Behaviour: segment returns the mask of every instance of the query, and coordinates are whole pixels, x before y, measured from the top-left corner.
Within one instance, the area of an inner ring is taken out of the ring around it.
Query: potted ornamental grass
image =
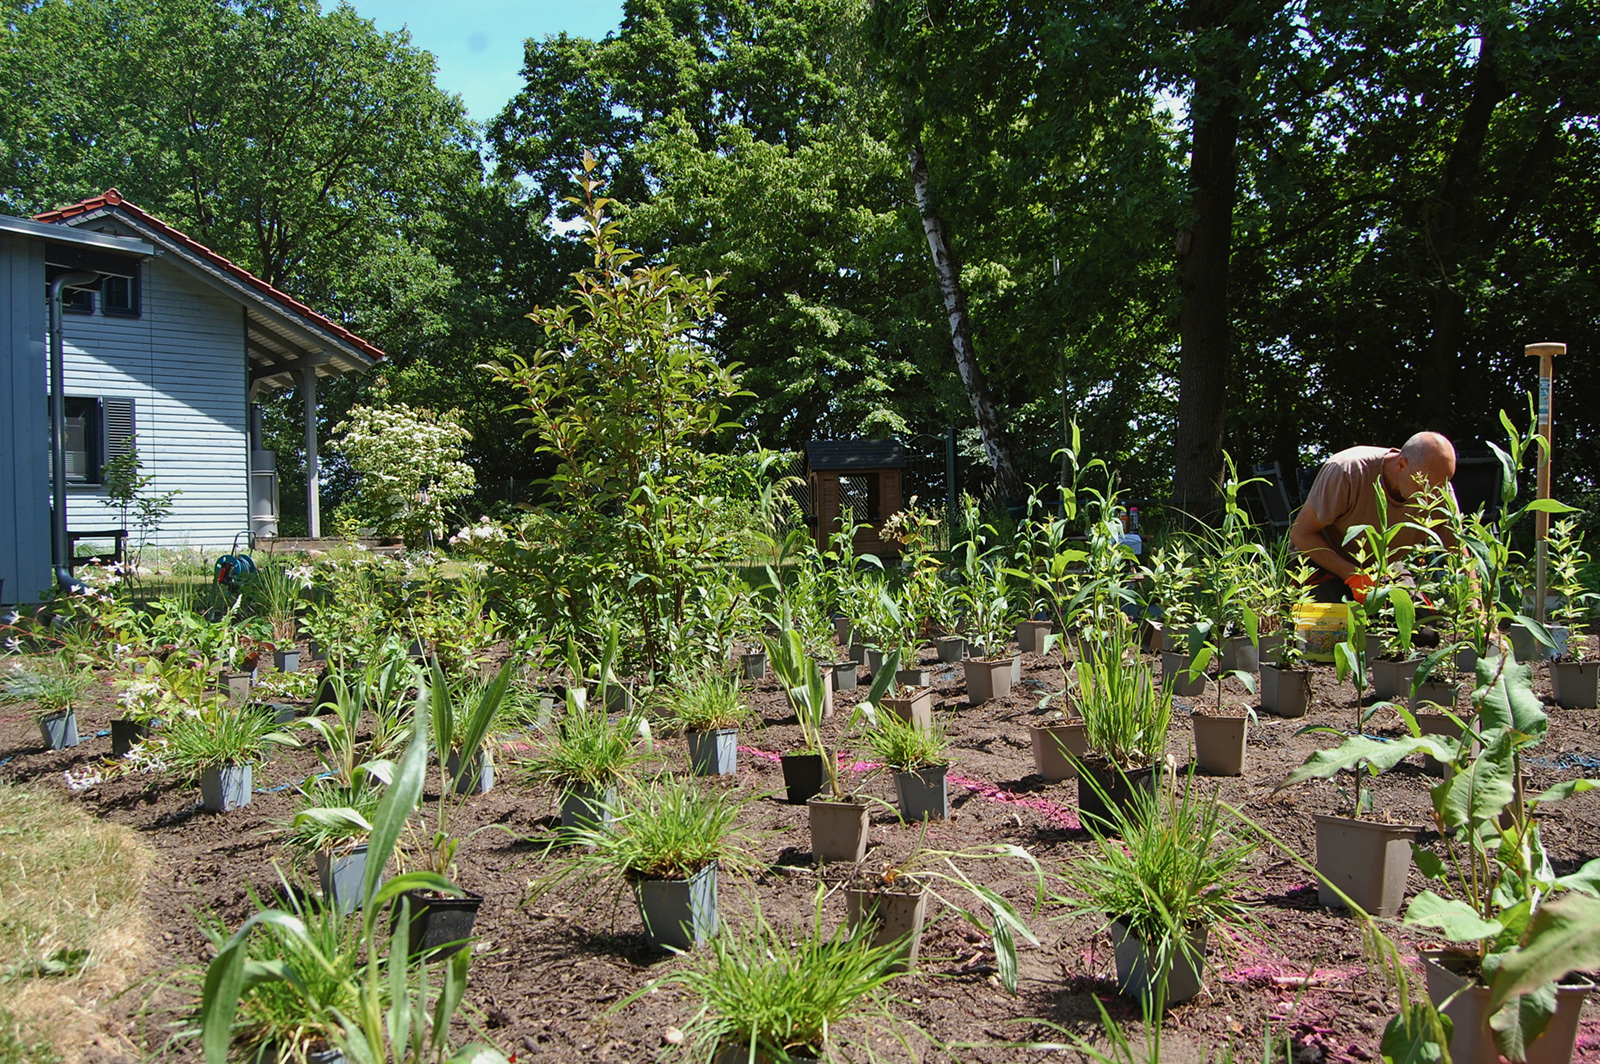
[[[1096,819],[1103,830],[1116,830],[1113,809],[1139,790],[1154,791],[1164,758],[1173,704],[1172,686],[1157,681],[1147,664],[1141,659],[1125,625],[1111,626],[1095,653],[1077,662],[1073,672],[1075,701],[1084,723],[1085,753],[1081,759],[1078,781],[1079,811],[1085,823]]]
[[[207,811],[224,812],[250,804],[253,788],[253,767],[263,762],[270,746],[294,747],[299,745],[291,735],[278,730],[272,714],[263,708],[215,703],[179,711],[166,721],[160,736],[144,744],[161,762],[180,775],[199,781],[203,806]]]
[[[802,927],[773,926],[757,904],[749,921],[714,938],[707,949],[696,951],[685,964],[617,1003],[614,1012],[662,989],[675,988],[695,999],[687,1019],[679,1025],[684,1037],[675,1052],[683,1058],[725,1064],[775,1064],[833,1059],[853,1033],[864,1051],[886,1034],[903,1038],[888,989],[901,958],[897,943],[875,946],[864,940],[875,931],[867,924],[853,930],[823,917],[827,887],[818,885],[812,918]]]
[[[1192,774],[1180,791],[1168,784],[1152,792],[1139,791],[1111,808],[1114,831],[1086,820],[1092,837],[1090,854],[1063,866],[1061,877],[1070,894],[1062,900],[1069,915],[1102,915],[1112,934],[1119,985],[1123,992],[1152,1002],[1156,1010],[1190,999],[1201,990],[1205,952],[1212,929],[1223,923],[1249,921],[1249,904],[1238,899],[1249,879],[1253,845],[1222,830],[1222,804],[1216,791],[1203,796]]]
[[[1583,536],[1571,518],[1564,518],[1551,526],[1547,541],[1548,557],[1551,575],[1550,588],[1557,600],[1550,629],[1552,640],[1565,650],[1550,662],[1549,669],[1554,696],[1558,704],[1567,709],[1600,709],[1600,661],[1588,656],[1587,629],[1592,620],[1597,595],[1589,590],[1582,577],[1591,560],[1583,547]]]
[[[610,887],[613,897],[624,890],[632,892],[638,904],[646,938],[653,949],[690,951],[716,933],[719,874],[743,874],[763,865],[745,843],[738,820],[743,803],[727,791],[702,789],[691,777],[665,776],[655,779],[624,782],[607,803],[606,825],[592,820],[568,833],[565,841],[575,843],[549,862],[549,869],[532,885],[530,898],[538,898],[558,888],[576,888],[581,892]]]
[[[0,702],[32,703],[32,713],[38,724],[45,749],[60,750],[77,746],[80,740],[74,706],[84,698],[96,681],[92,672],[72,668],[50,659],[44,662],[16,663],[0,678]]]
[[[689,677],[666,695],[665,710],[684,731],[691,770],[697,775],[731,775],[737,773],[738,728],[749,718],[750,709],[737,682],[717,672],[706,672]]]
[[[366,875],[372,819],[383,794],[376,777],[388,777],[390,765],[372,766],[374,775],[358,786],[349,787],[323,780],[308,781],[297,793],[292,820],[282,826],[286,842],[314,864],[325,903],[340,913],[351,913],[362,906],[364,899],[359,889]]]
[[[902,820],[913,823],[924,820],[945,820],[949,811],[947,775],[950,760],[950,741],[942,726],[931,720],[926,727],[915,720],[906,720],[893,713],[874,713],[875,720],[863,733],[863,739],[873,759],[893,775]]]
[[[531,754],[522,761],[525,773],[532,782],[552,785],[559,795],[562,830],[569,832],[587,826],[605,826],[615,799],[616,788],[649,754],[652,747],[649,723],[641,713],[621,715],[614,724],[602,704],[592,704],[585,687],[575,686],[567,688],[565,712],[545,729]]]

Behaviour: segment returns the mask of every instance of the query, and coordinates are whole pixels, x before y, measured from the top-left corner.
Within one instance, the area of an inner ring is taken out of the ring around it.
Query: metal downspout
[[[52,493],[52,557],[56,582],[66,591],[77,591],[82,585],[71,574],[67,549],[66,487],[64,445],[64,342],[62,334],[62,290],[68,287],[82,288],[100,283],[100,274],[77,271],[60,275],[51,282],[49,288],[50,378],[49,382],[51,446]]]

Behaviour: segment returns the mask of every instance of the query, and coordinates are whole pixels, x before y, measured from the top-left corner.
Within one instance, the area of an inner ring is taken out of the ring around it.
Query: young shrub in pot
[[[1180,795],[1170,783],[1153,793],[1140,792],[1114,809],[1115,833],[1089,823],[1093,848],[1090,856],[1064,865],[1061,878],[1073,895],[1062,899],[1072,915],[1103,914],[1110,924],[1117,953],[1118,977],[1124,992],[1154,1001],[1156,1009],[1191,998],[1200,989],[1205,947],[1210,930],[1223,922],[1248,920],[1249,908],[1237,897],[1248,880],[1252,845],[1221,830],[1222,805],[1215,792],[1202,797],[1192,776],[1186,780]]]
[[[1446,744],[1448,772],[1432,791],[1437,851],[1416,847],[1416,865],[1434,886],[1413,898],[1404,915],[1405,925],[1445,938],[1448,948],[1426,958],[1430,996],[1455,995],[1441,1010],[1456,1019],[1451,1051],[1456,1060],[1473,1060],[1538,1053],[1537,1059],[1567,1059],[1571,1055],[1581,998],[1556,987],[1564,973],[1593,967],[1600,959],[1593,932],[1600,910],[1600,858],[1562,877],[1554,875],[1534,814],[1539,808],[1600,787],[1600,779],[1566,780],[1531,798],[1519,787],[1524,756],[1548,733],[1548,717],[1533,691],[1531,667],[1503,658],[1478,662],[1475,726],[1463,740]]]

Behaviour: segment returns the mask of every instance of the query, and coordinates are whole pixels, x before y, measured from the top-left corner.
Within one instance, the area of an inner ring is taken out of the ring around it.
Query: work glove
[[[1376,586],[1374,580],[1369,576],[1360,572],[1355,572],[1345,579],[1345,583],[1349,589],[1355,601],[1360,604],[1364,604],[1370,591]]]

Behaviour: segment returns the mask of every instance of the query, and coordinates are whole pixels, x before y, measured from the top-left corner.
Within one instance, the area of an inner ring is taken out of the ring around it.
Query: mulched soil
[[[462,841],[459,883],[485,896],[468,995],[480,1034],[523,1061],[653,1061],[691,1015],[688,1001],[663,990],[612,1012],[617,1003],[678,963],[648,951],[632,901],[594,907],[559,895],[524,905],[525,885],[540,873],[537,839],[555,823],[554,795],[516,779],[513,741],[501,755],[500,785],[466,805],[458,830],[492,827]],[[1276,848],[1260,847],[1247,897],[1258,904],[1259,925],[1212,935],[1205,991],[1169,1014],[1163,1060],[1206,1060],[1232,1043],[1241,1056],[1259,1059],[1266,1030],[1291,1039],[1296,1063],[1378,1060],[1378,1038],[1393,1009],[1392,992],[1364,960],[1360,932],[1346,915],[1319,907],[1311,876]],[[247,887],[268,894],[276,884],[275,861],[292,876],[314,879],[272,836],[272,823],[290,814],[289,785],[315,764],[307,751],[280,755],[256,774],[257,794],[248,808],[221,815],[201,812],[196,788],[164,777],[119,776],[67,793],[66,770],[87,770],[109,756],[110,690],[79,714],[84,743],[72,751],[45,753],[31,718],[0,717],[0,779],[59,789],[97,814],[135,829],[160,855],[149,887],[152,969],[158,976],[206,962],[210,951],[196,915],[206,911],[235,927],[251,910]],[[896,982],[896,1014],[921,1029],[904,1046],[879,1034],[871,1038],[878,1059],[1001,1061],[1057,1060],[1062,1053],[1015,1048],[1014,1043],[1058,1041],[1061,1028],[1090,1037],[1096,1031],[1096,999],[1117,1019],[1132,1022],[1137,1008],[1116,992],[1108,934],[1096,919],[1061,920],[1049,905],[1031,921],[1042,947],[1020,943],[1021,986],[1015,997],[1002,990],[983,939],[946,914],[924,936],[920,969]],[[927,843],[947,850],[1005,841],[1028,848],[1047,869],[1057,869],[1085,850],[1073,783],[1047,783],[1034,775],[1026,724],[1050,714],[1038,701],[1063,684],[1059,660],[1027,656],[1023,683],[1005,699],[968,708],[960,669],[938,665],[931,651],[937,709],[954,739],[952,817],[928,829]],[[743,816],[772,866],[748,884],[723,883],[721,906],[725,921],[742,921],[755,900],[773,921],[798,923],[812,910],[818,878],[810,860],[807,811],[786,804],[776,755],[798,745],[798,728],[776,682],[746,684],[763,724],[741,738],[737,791],[751,799]],[[1336,811],[1341,798],[1334,784],[1315,782],[1274,794],[1274,787],[1314,749],[1336,743],[1334,736],[1297,734],[1308,723],[1349,727],[1352,692],[1325,665],[1317,669],[1314,707],[1302,721],[1263,716],[1252,724],[1245,775],[1209,781],[1283,846],[1309,858],[1315,849],[1311,813]],[[1600,776],[1600,713],[1552,708],[1553,729],[1530,766],[1533,792],[1577,776]],[[1541,830],[1559,872],[1600,855],[1600,793],[1588,793],[1543,813]],[[107,1005],[107,1032],[128,1050],[91,1052],[90,1060],[138,1060],[143,1052],[166,1059],[199,1059],[193,1044],[162,1047],[160,1032],[140,1029],[141,994]],[[1372,781],[1379,812],[1401,822],[1426,823],[1430,779],[1418,762]],[[917,833],[882,808],[873,814],[870,866],[907,852]],[[1026,909],[1032,898],[1028,879],[1003,865],[984,863],[970,871]],[[1169,746],[1182,764],[1191,745],[1188,711],[1214,701],[1212,686],[1204,699],[1180,699]],[[1587,1007],[1576,1060],[1600,1060],[1600,1005]],[[892,782],[876,776],[861,789],[893,804]],[[659,743],[669,766],[686,764],[682,740]],[[1394,714],[1381,710],[1368,731],[1399,733]],[[827,920],[843,920],[844,900],[835,893],[823,904]],[[1230,681],[1228,703],[1254,702]],[[866,1059],[861,1047],[845,1047],[843,1059]],[[1408,953],[1420,940],[1395,930]],[[1413,869],[1409,890],[1425,886]]]

